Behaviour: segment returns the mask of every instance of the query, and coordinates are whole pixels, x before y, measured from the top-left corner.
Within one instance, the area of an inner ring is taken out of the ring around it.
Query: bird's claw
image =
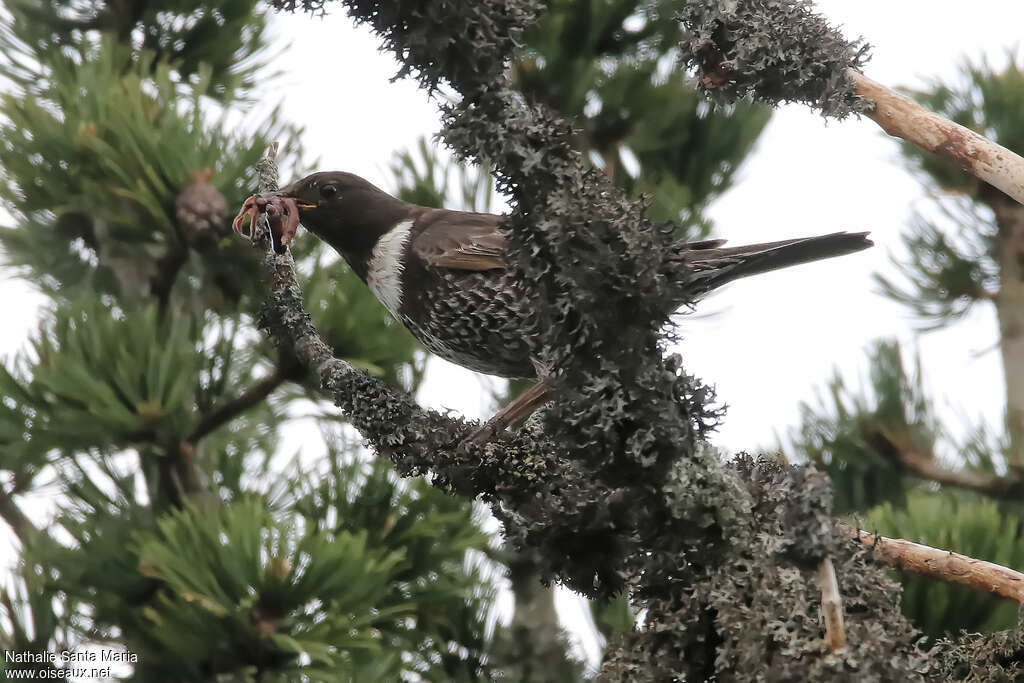
[[[491,420],[486,422],[465,438],[464,443],[480,446],[492,440],[498,434],[505,430],[506,425]]]

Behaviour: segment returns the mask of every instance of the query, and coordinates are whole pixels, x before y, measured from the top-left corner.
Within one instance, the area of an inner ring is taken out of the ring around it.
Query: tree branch
[[[257,381],[238,396],[222,404],[215,407],[202,418],[199,423],[186,439],[190,443],[195,443],[215,430],[265,399],[287,379],[287,374],[278,366],[271,374]]]
[[[940,484],[977,492],[995,498],[1018,501],[1024,493],[1024,482],[1011,473],[1006,476],[963,470],[952,470],[941,466],[932,454],[922,453],[911,444],[904,440],[885,430],[880,429],[864,434],[866,442],[884,457],[898,463],[915,476]]]
[[[1024,158],[977,133],[929,110],[909,98],[894,91],[851,69],[848,74],[854,82],[858,94],[875,105],[873,109],[863,112],[877,123],[888,135],[901,138],[921,148],[946,157],[958,164],[965,171],[1000,190],[1020,203],[1024,205]]]
[[[905,540],[883,537],[860,530],[845,524],[839,524],[842,532],[872,550],[875,558],[891,566],[913,573],[980,591],[987,592],[1018,603],[1024,602],[1024,574],[1003,566]]]
[[[699,83],[709,94],[734,102],[747,96],[775,105],[799,100],[827,115],[842,118],[854,112],[872,117],[887,133],[954,160],[966,171],[1024,204],[1024,158],[928,109],[861,74],[868,50],[862,39],[848,41],[837,28],[831,26],[809,0],[790,0],[786,2],[758,2],[747,0],[725,3],[715,0],[688,0],[681,9],[680,19],[689,30],[689,38],[682,46],[685,59],[699,70]]]
[[[179,234],[177,244],[170,247],[170,251],[156,262],[157,270],[150,284],[151,292],[158,300],[161,310],[166,309],[172,288],[181,269],[188,259],[188,249],[182,245],[183,239]]]

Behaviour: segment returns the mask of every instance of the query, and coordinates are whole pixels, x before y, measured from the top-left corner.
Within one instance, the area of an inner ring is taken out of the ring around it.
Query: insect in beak
[[[287,246],[295,236],[300,221],[299,212],[303,209],[317,208],[315,204],[299,204],[294,198],[285,196],[278,192],[267,192],[248,197],[233,221],[232,226],[235,232],[251,240],[255,239],[256,234],[255,227],[257,221],[263,213],[268,216],[275,245]],[[245,229],[246,216],[250,219],[248,233]]]

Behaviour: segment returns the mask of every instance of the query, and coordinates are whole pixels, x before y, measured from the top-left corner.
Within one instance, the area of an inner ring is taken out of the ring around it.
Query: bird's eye
[[[326,184],[328,185],[321,186],[319,191],[322,198],[327,199],[332,199],[338,195],[338,187],[333,184]]]

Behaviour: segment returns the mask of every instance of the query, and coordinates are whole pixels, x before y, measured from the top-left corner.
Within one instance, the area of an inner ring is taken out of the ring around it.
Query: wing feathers
[[[428,223],[414,240],[412,247],[417,256],[426,264],[433,267],[475,271],[502,269],[506,268],[506,239],[500,228],[501,216],[449,211],[444,211],[428,218]]]

